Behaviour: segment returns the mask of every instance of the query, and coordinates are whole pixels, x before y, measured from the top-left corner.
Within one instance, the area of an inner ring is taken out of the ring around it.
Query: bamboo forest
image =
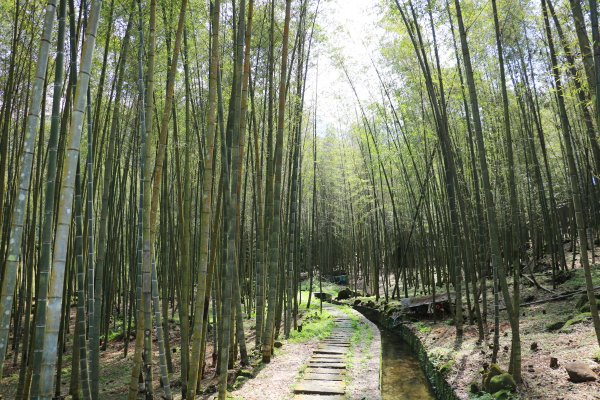
[[[30,399],[435,400],[600,400],[600,33],[598,0],[0,0],[0,399]]]

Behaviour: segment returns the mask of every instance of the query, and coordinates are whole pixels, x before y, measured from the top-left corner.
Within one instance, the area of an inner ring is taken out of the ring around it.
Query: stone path
[[[350,342],[354,331],[351,319],[342,313],[337,313],[334,319],[335,325],[330,336],[322,340],[309,360],[301,380],[294,386],[294,400],[311,400],[315,399],[332,400],[338,400],[345,399],[346,387],[345,379],[347,371],[348,354],[350,347]]]

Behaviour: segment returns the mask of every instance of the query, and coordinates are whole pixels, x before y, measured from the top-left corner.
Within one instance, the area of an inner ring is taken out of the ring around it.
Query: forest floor
[[[244,400],[291,399],[293,385],[319,341],[330,334],[334,325],[333,317],[343,312],[338,308],[324,303],[323,312],[319,313],[320,305],[314,298],[308,310],[306,306],[307,293],[303,293],[303,302],[299,303],[298,324],[302,324],[302,331],[292,330],[289,339],[278,338],[271,363],[266,365],[260,361],[260,355],[255,349],[254,319],[245,320],[245,336],[251,365],[242,366],[237,363],[229,372],[229,384],[232,399]],[[101,351],[100,398],[104,400],[123,399],[127,397],[136,338],[131,335],[127,356],[120,321],[112,321],[106,350]],[[353,321],[356,333],[353,342],[357,344],[352,355],[361,366],[348,380],[348,393],[356,393],[347,398],[363,399],[366,390],[370,390],[379,374],[379,333],[378,328],[352,309],[344,309]],[[171,374],[171,389],[174,399],[181,399],[180,362],[181,345],[179,320],[176,313],[168,316],[170,328],[169,344],[172,369]],[[72,307],[70,328],[62,361],[61,385],[54,398],[72,399],[70,392],[72,364],[72,337],[76,308]],[[218,381],[213,360],[214,335],[209,331],[207,344],[205,376],[201,383],[203,395],[197,395],[196,399],[212,399],[215,395]],[[15,399],[17,390],[20,359],[15,363],[6,363],[4,376],[0,381],[0,399]],[[154,336],[153,344],[154,398],[161,398],[163,393],[159,383],[157,342]],[[6,360],[12,360],[13,354],[9,349]],[[365,368],[373,368],[373,372],[365,373]],[[369,338],[362,342],[361,337]]]
[[[569,400],[600,400],[600,355],[589,311],[585,306],[587,302],[583,272],[578,262],[574,263],[575,268],[563,276],[564,282],[552,289],[551,273],[543,267],[543,259],[541,265],[534,269],[534,278],[544,289],[537,288],[527,277],[521,279],[521,298],[520,331],[521,335],[523,384],[518,386],[518,394],[520,399]],[[433,363],[444,373],[446,379],[452,386],[461,399],[489,399],[470,391],[473,384],[481,389],[481,369],[490,363],[492,354],[493,332],[493,310],[491,294],[488,299],[488,323],[485,329],[485,342],[479,345],[476,324],[470,324],[465,311],[464,339],[456,346],[456,331],[451,316],[418,318],[411,318],[407,324],[420,339]],[[497,361],[502,369],[508,369],[511,340],[510,328],[506,311],[500,311],[500,349]],[[584,361],[599,375],[595,382],[572,383],[563,365],[573,361]],[[388,313],[399,304],[398,300],[385,301],[382,295],[379,302],[372,297],[359,297],[363,306],[370,301],[372,306]],[[596,288],[600,283],[600,264],[594,264],[593,269],[593,280]],[[578,293],[558,300],[550,301],[555,296],[574,292]],[[550,357],[558,358],[558,368],[550,368]],[[327,290],[334,292],[340,288],[327,284]],[[353,298],[345,301],[350,305],[358,299]],[[570,252],[566,261],[571,265],[572,257]],[[596,290],[597,298],[600,298],[600,290]],[[445,293],[445,289],[440,287],[440,294]],[[531,277],[530,271],[523,272]],[[501,309],[505,305],[501,299]],[[596,255],[600,253],[596,247]],[[487,284],[491,289],[491,281]]]

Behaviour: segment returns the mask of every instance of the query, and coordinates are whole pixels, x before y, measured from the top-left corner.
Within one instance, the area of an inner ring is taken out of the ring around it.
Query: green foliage
[[[307,341],[313,339],[323,339],[331,334],[334,324],[331,314],[324,310],[322,314],[315,312],[308,315],[303,319],[302,331],[292,331],[290,334],[289,341],[298,343]]]
[[[428,326],[422,322],[419,321],[419,322],[414,323],[413,326],[421,333],[426,334],[431,332],[431,327]]]
[[[492,394],[485,392],[473,393],[469,395],[469,400],[518,400],[521,398],[517,394],[507,390],[502,390]]]
[[[429,354],[429,358],[432,363],[437,370],[443,375],[445,375],[449,373],[455,363],[455,358],[456,354],[453,350],[444,348],[434,348]]]

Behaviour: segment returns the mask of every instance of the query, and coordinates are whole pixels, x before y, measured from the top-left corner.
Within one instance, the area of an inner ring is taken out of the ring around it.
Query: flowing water
[[[397,336],[385,330],[381,330],[382,346],[382,392],[383,400],[435,400],[435,397],[430,389],[425,375],[421,369],[417,358],[406,343]]]

